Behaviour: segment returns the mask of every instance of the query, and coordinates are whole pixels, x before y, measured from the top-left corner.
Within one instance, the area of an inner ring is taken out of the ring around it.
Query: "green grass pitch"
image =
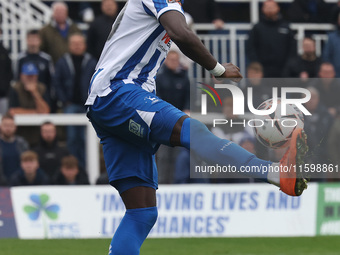
[[[147,239],[141,250],[141,255],[232,255],[328,255],[335,255],[340,254],[340,236],[333,237],[315,237],[293,238],[185,238],[163,239]],[[3,255],[107,255],[110,239],[72,239],[50,240],[28,240],[6,239],[0,239],[0,254]]]

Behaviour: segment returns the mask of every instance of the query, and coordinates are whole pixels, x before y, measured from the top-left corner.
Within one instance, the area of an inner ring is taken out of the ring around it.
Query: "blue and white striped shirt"
[[[111,92],[110,86],[113,81],[118,80],[128,83],[134,83],[139,85],[144,89],[151,92],[155,90],[155,76],[160,66],[163,62],[170,48],[171,44],[170,38],[158,20],[161,15],[168,11],[173,10],[183,13],[180,0],[129,0],[116,19],[97,65],[96,70],[92,78],[89,90],[89,96],[85,105],[92,105],[97,96],[103,97]]]

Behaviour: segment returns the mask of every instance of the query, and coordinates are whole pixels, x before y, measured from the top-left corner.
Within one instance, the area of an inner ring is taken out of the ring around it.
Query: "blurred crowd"
[[[51,21],[39,29],[28,31],[26,37],[26,50],[20,53],[18,59],[10,59],[8,50],[0,43],[0,113],[2,117],[0,125],[0,185],[10,186],[56,184],[60,185],[89,184],[85,163],[85,140],[84,127],[72,126],[62,129],[51,122],[45,122],[39,127],[17,127],[14,118],[16,114],[80,113],[85,114],[84,104],[92,75],[107,37],[122,5],[114,0],[102,0],[99,7],[90,2],[85,3],[75,2],[51,2],[52,16]],[[291,3],[280,5],[273,0],[266,0],[261,5],[261,19],[250,31],[246,46],[247,63],[246,78],[250,78],[242,88],[253,87],[254,108],[265,100],[272,97],[272,84],[266,82],[266,78],[295,78],[299,80],[298,86],[306,88],[311,92],[311,100],[304,105],[313,115],[305,117],[305,128],[308,138],[308,144],[311,149],[307,157],[307,162],[311,164],[340,164],[340,85],[339,81],[340,73],[340,2],[333,4],[326,3],[322,0],[295,0]],[[157,95],[190,115],[190,89],[192,85],[187,72],[192,64],[174,45],[156,77]],[[223,33],[224,23],[237,21],[249,22],[249,18],[246,14],[247,8],[241,3],[228,4],[209,0],[186,0],[183,5],[188,24],[199,23],[213,23],[217,33]],[[156,156],[159,173],[159,183],[220,182],[248,182],[253,180],[233,178],[229,179],[190,179],[190,161],[200,161],[191,157],[186,149],[161,146]],[[284,154],[284,150],[268,150],[258,143],[252,131],[241,127],[211,128],[213,134],[237,143],[246,149],[265,159],[276,161]],[[302,40],[302,53],[298,54],[296,37],[290,26],[291,22],[312,23],[333,23],[336,29],[329,33],[327,42],[322,47],[322,56],[317,56],[313,31]],[[232,115],[232,97],[225,97],[223,101],[223,115],[230,119],[238,117]],[[98,185],[108,183],[104,165],[100,176],[97,181]],[[335,181],[339,175],[326,175],[317,181]],[[88,29],[84,32],[78,27],[77,22],[88,22]]]

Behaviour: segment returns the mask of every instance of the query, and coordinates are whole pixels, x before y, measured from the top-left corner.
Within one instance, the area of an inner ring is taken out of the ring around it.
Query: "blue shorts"
[[[124,84],[121,80],[111,85],[112,92],[104,97],[97,97],[93,105],[89,106],[87,115],[96,131],[103,147],[104,157],[110,183],[115,184],[119,180],[131,177],[136,177],[144,182],[135,181],[135,186],[147,186],[157,189],[158,185],[158,177],[154,154],[157,150],[160,144],[170,145],[170,138],[175,124],[185,113],[135,84]],[[122,190],[127,188],[120,188],[119,193],[123,192]],[[119,185],[113,185],[118,189]]]

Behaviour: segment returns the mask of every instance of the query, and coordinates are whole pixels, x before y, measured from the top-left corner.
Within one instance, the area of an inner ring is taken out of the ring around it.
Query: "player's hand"
[[[225,67],[226,71],[220,76],[215,78],[220,79],[226,78],[230,79],[235,82],[240,82],[243,77],[240,72],[240,68],[236,66],[231,63],[223,63],[225,64],[221,64]]]

